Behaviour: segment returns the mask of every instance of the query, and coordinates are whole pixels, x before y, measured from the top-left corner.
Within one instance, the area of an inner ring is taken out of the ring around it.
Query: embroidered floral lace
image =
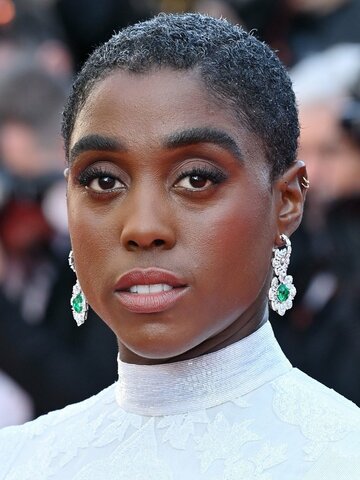
[[[10,427],[0,431],[0,480],[7,480],[131,480],[321,480],[358,480],[360,476],[360,410],[353,404],[291,366],[278,345],[268,322],[255,333],[235,344],[216,352],[188,361],[152,366],[136,366],[119,362],[119,381],[90,399],[42,417],[21,427]]]

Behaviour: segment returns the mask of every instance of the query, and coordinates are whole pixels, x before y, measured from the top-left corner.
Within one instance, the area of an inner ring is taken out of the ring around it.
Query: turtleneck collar
[[[128,412],[141,415],[152,416],[179,414],[209,408],[242,396],[286,373],[291,369],[291,365],[283,353],[275,338],[269,320],[263,326],[250,335],[235,343],[220,350],[193,359],[171,363],[152,365],[137,365],[125,363],[118,359],[118,371],[119,377],[116,387],[116,399],[119,406]]]

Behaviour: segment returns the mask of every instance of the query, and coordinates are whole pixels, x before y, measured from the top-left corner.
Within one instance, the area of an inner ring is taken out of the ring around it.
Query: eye
[[[188,189],[203,189],[211,185],[212,183],[211,181],[203,176],[199,175],[196,175],[192,174],[194,175],[189,175],[185,177],[178,182],[177,182],[176,186]]]
[[[124,184],[117,179],[111,176],[107,175],[103,175],[96,178],[95,178],[88,183],[87,188],[91,189],[96,192],[112,191],[124,187]]]
[[[175,184],[175,188],[179,188],[184,189],[190,191],[200,191],[205,190],[211,187],[216,184],[220,183],[226,179],[226,175],[222,172],[218,170],[205,168],[200,168],[192,169],[191,172],[185,172],[180,175],[180,177]]]
[[[77,179],[80,185],[96,193],[108,193],[125,189],[125,184],[115,175],[109,171],[107,171],[102,168],[92,166],[80,173]]]

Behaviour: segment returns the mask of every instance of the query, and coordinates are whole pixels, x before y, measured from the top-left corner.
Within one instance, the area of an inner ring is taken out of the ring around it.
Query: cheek
[[[270,266],[273,243],[275,236],[276,228],[272,211],[270,195],[265,194],[260,199],[253,195],[248,197],[256,200],[251,202],[243,201],[225,203],[207,214],[203,229],[199,229],[195,243],[193,263],[202,276],[206,277],[207,293],[209,299],[213,298],[215,304],[219,299],[220,294],[222,304],[228,303],[232,304],[236,300],[245,307],[255,299],[262,288]]]
[[[69,230],[75,258],[77,275],[81,285],[87,296],[89,301],[92,306],[96,299],[94,294],[103,282],[102,278],[105,271],[104,266],[104,262],[114,248],[113,242],[116,235],[112,228],[107,215],[98,215],[86,206],[86,202],[72,198],[70,194],[68,199],[69,225]]]

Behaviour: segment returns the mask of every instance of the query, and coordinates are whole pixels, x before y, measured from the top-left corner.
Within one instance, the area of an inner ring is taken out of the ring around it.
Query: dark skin
[[[275,182],[270,181],[270,171],[261,142],[241,125],[229,108],[219,105],[205,89],[196,71],[178,72],[165,70],[136,75],[121,71],[114,72],[97,84],[77,117],[70,144],[70,164],[68,174],[68,198],[69,224],[78,278],[91,306],[117,335],[121,359],[126,362],[142,364],[161,363],[193,358],[229,345],[254,332],[266,320],[267,294],[271,277],[272,247],[282,245],[280,234],[291,235],[301,220],[305,192],[301,186],[301,177],[306,174],[304,163],[297,161]],[[114,287],[120,276],[131,269],[157,267],[173,272],[186,284],[186,293],[173,305],[164,311],[156,313],[131,313],[119,303]]]

